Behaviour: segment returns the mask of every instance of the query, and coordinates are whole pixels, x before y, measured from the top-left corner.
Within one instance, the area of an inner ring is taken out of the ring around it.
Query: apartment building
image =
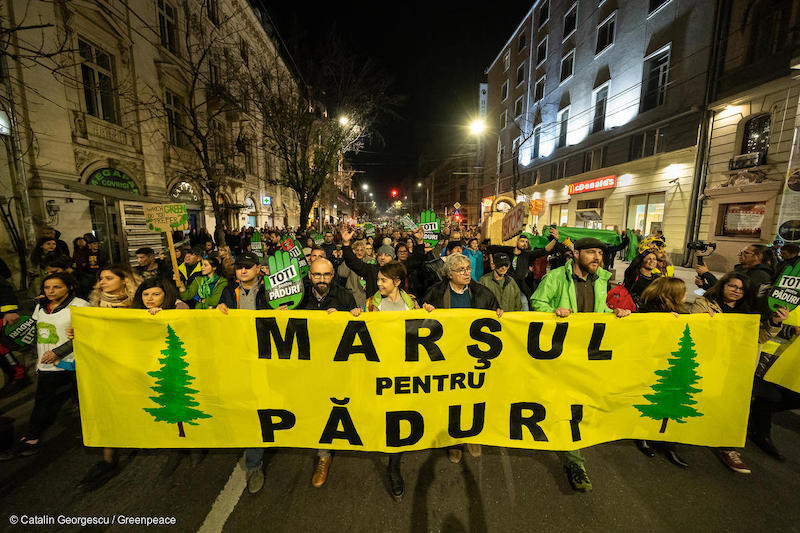
[[[264,178],[278,171],[278,163],[257,149],[260,141],[258,119],[251,106],[215,117],[215,146],[234,146],[238,152],[218,196],[225,220],[215,220],[209,199],[188,173],[187,162],[193,157],[180,126],[187,126],[179,104],[187,102],[191,91],[211,91],[220,75],[210,60],[200,80],[191,80],[185,36],[188,24],[205,37],[226,24],[236,28],[235,47],[224,52],[238,55],[245,64],[251,56],[274,57],[283,64],[259,3],[251,5],[245,0],[188,0],[188,4],[174,0],[76,0],[69,2],[32,2],[13,0],[0,7],[11,24],[32,21],[53,24],[44,34],[55,43],[63,39],[69,52],[58,56],[59,74],[25,59],[9,63],[4,81],[16,114],[20,149],[16,157],[27,180],[30,208],[36,226],[53,225],[67,242],[87,232],[95,232],[115,260],[128,260],[136,248],[147,245],[162,249],[161,235],[146,232],[142,207],[151,203],[186,202],[192,227],[207,227],[212,233],[218,224],[234,228],[245,226],[298,225],[299,207],[295,194],[288,189],[267,185]],[[157,118],[142,104],[157,98],[165,103],[166,113]],[[212,99],[204,92],[202,113],[211,113]],[[11,155],[2,168],[13,164]],[[12,41],[12,51],[22,44]]]
[[[673,260],[681,259],[687,240],[687,219],[697,192],[693,190],[699,132],[703,119],[715,16],[715,3],[678,0],[537,0],[487,71],[489,83],[488,110],[491,131],[484,137],[485,151],[483,189],[484,203],[496,207],[537,199],[545,200],[545,208],[530,218],[529,226],[541,228],[550,223],[580,227],[637,229],[647,234],[662,231]]]

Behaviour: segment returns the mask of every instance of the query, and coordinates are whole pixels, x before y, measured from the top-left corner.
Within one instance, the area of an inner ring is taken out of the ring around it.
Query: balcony
[[[84,144],[96,145],[102,147],[123,148],[137,152],[141,151],[138,134],[121,126],[97,118],[80,111],[72,110],[72,137],[77,140],[82,139]]]

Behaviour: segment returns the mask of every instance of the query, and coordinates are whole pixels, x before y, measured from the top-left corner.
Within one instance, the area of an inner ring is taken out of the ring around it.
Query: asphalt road
[[[800,531],[800,507],[796,504],[800,486],[800,414],[789,412],[776,417],[774,439],[789,460],[778,464],[751,445],[743,454],[754,473],[739,476],[727,470],[708,448],[680,446],[679,451],[691,465],[688,470],[678,469],[661,456],[648,460],[629,441],[606,444],[584,450],[595,491],[585,494],[573,493],[553,453],[485,447],[481,458],[466,456],[460,465],[451,464],[443,450],[405,453],[402,466],[407,486],[405,498],[399,504],[390,499],[385,473],[387,457],[376,453],[337,453],[326,486],[317,490],[309,485],[315,456],[312,450],[278,450],[267,455],[265,488],[254,496],[245,491],[240,450],[213,450],[194,467],[187,456],[169,478],[158,475],[168,458],[166,451],[125,451],[122,455],[122,472],[106,486],[88,495],[77,491],[74,485],[101,454],[81,445],[77,415],[67,407],[49,433],[39,456],[0,463],[0,531],[95,531],[122,532],[153,530],[184,532],[310,531],[399,532],[655,531]],[[118,522],[110,525],[11,525],[12,516],[105,517]],[[16,397],[0,401],[0,413],[16,418],[21,432],[32,405],[32,390]],[[119,515],[134,517],[174,517],[175,526],[119,525]]]

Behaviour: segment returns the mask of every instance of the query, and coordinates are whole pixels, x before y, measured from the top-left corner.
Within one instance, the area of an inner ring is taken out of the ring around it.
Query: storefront
[[[526,188],[523,192],[527,198],[544,201],[544,207],[537,219],[541,224],[600,229],[613,229],[617,228],[637,230],[646,235],[662,232],[667,243],[667,251],[673,261],[681,261],[685,245],[685,234],[691,191],[695,148],[689,148],[646,158]]]
[[[203,209],[201,197],[198,193],[194,185],[186,181],[180,181],[171,188],[169,193],[171,201],[175,203],[185,203],[187,207],[187,211],[189,220],[189,230],[202,228],[206,226],[203,215]]]

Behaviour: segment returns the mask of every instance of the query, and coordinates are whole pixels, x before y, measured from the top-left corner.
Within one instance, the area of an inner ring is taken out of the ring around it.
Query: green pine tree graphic
[[[679,349],[671,354],[673,358],[667,358],[670,365],[667,369],[654,372],[661,378],[651,387],[655,394],[648,394],[643,396],[651,403],[643,405],[633,405],[641,412],[640,416],[662,421],[660,433],[664,433],[668,422],[671,419],[679,423],[685,423],[684,418],[704,416],[692,406],[697,403],[691,396],[703,390],[693,386],[699,381],[700,377],[696,371],[699,365],[695,360],[696,352],[688,323],[679,343]]]
[[[150,408],[143,409],[152,415],[156,421],[164,421],[170,423],[177,423],[180,437],[185,437],[183,423],[198,425],[194,420],[204,418],[212,417],[193,407],[200,405],[190,396],[198,391],[187,386],[194,378],[188,374],[187,369],[189,365],[184,359],[186,352],[181,341],[172,328],[167,325],[168,334],[166,338],[167,348],[159,352],[165,357],[158,359],[162,366],[159,371],[147,372],[151,376],[156,378],[156,384],[152,389],[159,395],[149,398],[162,407]]]

